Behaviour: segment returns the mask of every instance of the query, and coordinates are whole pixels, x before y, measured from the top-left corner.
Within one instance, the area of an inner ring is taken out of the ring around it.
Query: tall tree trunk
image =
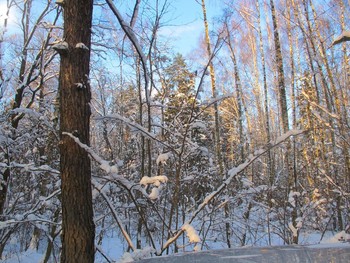
[[[289,129],[289,124],[287,102],[285,79],[283,65],[283,60],[281,46],[278,29],[277,22],[276,12],[275,10],[274,1],[270,0],[272,19],[274,36],[275,52],[275,57],[277,69],[278,83],[279,101],[280,111],[281,109],[282,129],[283,133],[286,133]],[[288,185],[286,195],[286,199],[291,191],[296,191],[296,181],[295,177],[292,177],[294,169],[292,162],[291,155],[291,144],[289,140],[287,143],[287,147],[284,159],[286,170],[286,177],[288,181]],[[296,223],[297,215],[297,200],[295,200],[295,204],[292,210],[292,224],[295,229],[297,229],[297,221]],[[298,244],[298,232],[292,231],[292,243]],[[287,222],[284,222],[285,226],[288,225]],[[294,196],[295,199],[297,198],[295,194]],[[287,207],[284,208],[287,209]]]
[[[282,128],[283,133],[286,133],[289,129],[289,125],[287,105],[287,98],[286,94],[285,81],[283,65],[283,60],[280,41],[279,36],[276,13],[275,9],[274,2],[273,0],[270,0],[271,10],[272,14],[273,30],[274,34],[275,54],[278,78],[279,103],[280,109],[281,110]]]
[[[322,59],[322,64],[325,66],[327,74],[327,79],[331,89],[332,94],[332,98],[334,98],[334,109],[336,113],[340,118],[335,121],[339,122],[337,124],[341,138],[346,138],[346,132],[344,129],[344,123],[343,116],[341,108],[341,103],[335,83],[333,72],[330,67],[328,59],[326,53],[326,49],[324,45],[325,40],[322,38],[321,33],[318,25],[315,29],[317,34],[317,38],[320,42],[319,47],[320,55]],[[342,207],[342,201],[341,196],[337,194],[336,198],[337,230],[341,230],[344,229],[341,207]],[[334,180],[337,185],[342,185],[342,180],[339,175],[339,168],[334,164]],[[338,149],[336,140],[335,139],[335,134],[332,134],[332,140],[333,154],[336,159]],[[348,153],[348,148],[347,144],[346,139],[341,141],[343,154]],[[315,20],[318,16],[312,1],[310,0],[310,5]],[[333,123],[332,117],[329,122]],[[332,124],[331,127],[335,127]],[[334,158],[334,163],[336,161]],[[344,166],[345,170],[347,168]]]
[[[223,178],[224,174],[224,167],[221,149],[221,141],[220,134],[219,117],[218,104],[216,101],[214,104],[214,120],[215,124],[214,131],[215,143],[216,155],[217,163],[219,170],[219,177]],[[206,11],[205,0],[202,0],[202,7],[203,17],[205,29],[205,36],[207,48],[207,53],[209,58],[211,57],[212,53],[211,49],[211,45],[209,33],[209,28],[208,24]],[[216,84],[214,67],[212,62],[210,62],[209,67],[211,81],[212,93],[213,98],[214,100],[217,96]]]
[[[263,38],[261,21],[260,8],[260,4],[258,0],[256,2],[256,7],[258,15],[258,20],[259,28],[258,26],[259,38],[259,47],[261,55],[261,60],[263,79],[264,100],[265,116],[265,123],[266,143],[269,143],[271,141],[270,126],[269,103],[268,95],[267,80],[266,66],[265,59],[265,55],[263,43]],[[267,156],[267,166],[266,170],[269,182],[269,189],[267,199],[268,204],[267,221],[268,235],[269,245],[271,245],[271,238],[270,214],[272,206],[272,201],[271,203],[272,195],[272,187],[275,181],[272,162],[272,156],[271,151],[268,151]]]
[[[344,75],[343,85],[340,89],[342,100],[343,118],[345,127],[349,127],[348,116],[348,111],[345,109],[348,107],[350,99],[349,97],[349,93],[343,91],[347,91],[345,87],[350,87],[350,69],[349,58],[347,50],[347,46],[345,42],[342,44],[343,60],[343,64],[342,69],[344,70],[343,77]],[[345,191],[350,192],[350,155],[349,151],[347,147],[347,143],[344,139],[343,144],[343,153],[345,160],[345,182],[348,182]],[[343,33],[346,30],[345,13],[346,10],[344,1],[340,1],[341,9],[341,28]],[[348,135],[345,139],[349,137]],[[350,219],[350,216],[347,217]]]
[[[242,92],[240,76],[238,69],[238,66],[234,49],[232,43],[230,33],[227,25],[226,23],[227,35],[227,42],[230,53],[230,57],[234,67],[235,91],[236,89],[237,98],[238,118],[239,140],[239,153],[238,164],[244,162],[244,144],[245,144],[244,140],[243,119],[243,111]]]
[[[95,231],[93,219],[92,194],[91,187],[91,173],[90,160],[87,152],[76,144],[69,136],[64,136],[63,132],[71,133],[79,138],[82,143],[89,145],[90,105],[91,94],[90,90],[89,71],[91,40],[91,33],[93,2],[92,0],[78,0],[74,1],[64,1],[64,40],[68,47],[56,47],[61,56],[60,75],[59,81],[60,103],[60,124],[61,140],[60,144],[61,158],[60,162],[61,182],[62,222],[62,247],[61,262],[82,262],[86,263],[93,262],[95,253],[94,242]]]
[[[291,70],[290,74],[291,88],[291,94],[292,114],[292,125],[293,129],[296,128],[296,101],[295,96],[296,98],[295,91],[295,87],[294,89],[295,83],[295,73],[294,52],[294,43],[292,35],[293,33],[291,23],[291,16],[292,12],[291,5],[290,1],[286,0],[287,10],[287,29],[289,45],[290,65],[290,70]]]
[[[294,51],[294,44],[292,36],[291,17],[292,10],[290,1],[286,1],[287,9],[287,29],[289,45],[290,65],[290,77],[291,85],[290,83],[292,110],[292,126],[294,130],[296,127],[296,118],[295,87],[294,89],[295,81],[295,74]],[[290,172],[289,176],[291,177],[291,184],[295,192],[299,192],[298,175],[297,177],[296,166],[297,162],[296,157],[297,159],[296,150],[296,145],[295,138],[292,138],[290,152],[290,162],[288,163],[288,167]],[[296,227],[297,223],[296,221],[298,216],[298,204],[297,195],[294,195],[295,201],[295,205],[292,211],[292,218],[293,226]],[[298,236],[293,236],[293,243],[298,243]]]
[[[313,84],[316,90],[317,98],[318,103],[320,100],[320,91],[318,87],[318,82],[316,76],[316,72],[315,67],[313,63],[313,57],[316,57],[316,52],[312,39],[312,35],[310,35],[311,45],[310,47],[309,41],[305,41],[305,47],[307,55],[307,59],[312,73],[313,73],[312,76]],[[304,37],[307,39],[309,35],[306,32],[306,30],[303,25],[300,16],[301,11],[298,9],[297,4],[294,0],[291,0],[291,4],[293,8],[293,13],[295,18],[298,22],[301,31]]]

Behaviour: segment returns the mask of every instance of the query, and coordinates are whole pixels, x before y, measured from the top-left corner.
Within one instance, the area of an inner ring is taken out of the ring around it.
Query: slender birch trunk
[[[270,0],[271,11],[273,27],[274,36],[275,52],[275,57],[277,69],[277,77],[279,96],[279,102],[281,113],[282,125],[282,129],[285,134],[289,129],[289,123],[287,103],[287,99],[285,77],[283,66],[283,60],[281,46],[278,29],[277,22],[277,18],[275,9],[274,0]],[[288,141],[284,159],[286,170],[286,178],[288,178],[288,185],[286,195],[287,199],[291,191],[296,191],[295,187],[297,183],[295,179],[296,178],[291,176],[294,174],[294,170],[291,153],[291,149],[292,149],[290,141]],[[298,215],[297,210],[297,206],[298,202],[295,199],[295,206],[293,207],[291,217],[293,228],[297,229],[297,219]],[[298,244],[298,232],[296,233],[290,229],[290,231],[292,234],[292,243]],[[290,224],[287,221],[287,217],[285,214],[285,227]],[[296,199],[298,198],[295,195],[294,197]],[[287,209],[287,207],[284,208]]]
[[[218,104],[216,101],[214,104],[214,117],[215,125],[214,130],[215,144],[217,164],[219,169],[219,177],[222,178],[224,177],[224,166],[222,157],[221,146],[220,129]],[[212,56],[211,45],[209,33],[209,28],[207,18],[205,0],[202,0],[202,8],[203,16],[205,31],[205,37],[207,49],[207,54],[209,58]],[[212,95],[213,99],[216,99],[217,95],[216,85],[215,72],[214,67],[212,62],[210,62],[209,67],[210,76],[211,80]]]
[[[265,123],[266,143],[269,143],[271,141],[270,120],[269,107],[269,103],[267,83],[267,78],[265,58],[265,54],[264,50],[261,20],[260,9],[260,5],[259,0],[256,1],[256,7],[258,16],[258,20],[259,28],[258,26],[259,40],[259,45],[261,56],[261,60],[263,79],[264,100],[265,114]],[[269,208],[267,215],[267,219],[268,235],[269,245],[272,245],[271,237],[270,214],[272,206],[272,201],[271,203],[272,195],[272,187],[275,180],[274,176],[271,151],[268,151],[267,156],[267,175],[269,179],[269,190],[267,200]]]

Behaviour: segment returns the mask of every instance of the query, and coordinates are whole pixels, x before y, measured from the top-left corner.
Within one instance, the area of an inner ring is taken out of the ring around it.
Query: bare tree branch
[[[137,38],[131,26],[126,23],[118,10],[114,4],[111,0],[106,0],[106,2],[115,16],[119,22],[123,30],[130,40],[135,48],[140,58],[142,64],[143,72],[144,70],[145,86],[145,91],[146,99],[147,103],[150,103],[149,84],[149,76],[147,66],[147,60],[145,54],[144,54]]]
[[[217,196],[229,185],[236,176],[250,166],[250,165],[264,154],[285,141],[290,137],[299,135],[306,132],[303,130],[291,130],[277,138],[275,141],[269,143],[259,150],[256,151],[246,159],[246,161],[238,166],[229,170],[228,173],[228,178],[214,191],[206,196],[204,200],[193,213],[190,219],[182,225],[191,224],[200,212]],[[171,237],[162,247],[160,251],[157,251],[156,255],[161,255],[163,252],[165,250],[183,234],[185,230],[181,226],[176,233],[175,236]]]
[[[135,251],[135,247],[129,235],[123,226],[122,220],[119,218],[117,213],[109,199],[104,192],[99,186],[98,188],[98,183],[93,181],[92,184],[96,190],[100,193],[103,199],[104,199],[108,206],[111,212],[113,217],[117,223],[122,233],[128,244],[133,251]]]
[[[340,35],[333,41],[332,46],[342,43],[346,41],[350,41],[350,31],[344,31],[344,33],[343,31],[341,35]]]

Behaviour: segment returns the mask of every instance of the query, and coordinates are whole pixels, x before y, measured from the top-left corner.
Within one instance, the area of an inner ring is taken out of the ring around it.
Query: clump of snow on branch
[[[299,196],[300,197],[301,194],[298,192],[290,192],[289,195],[288,202],[294,207],[296,207],[296,200]]]
[[[163,153],[158,156],[156,160],[156,163],[157,165],[162,164],[166,164],[166,163],[170,157],[170,152],[166,153]]]
[[[292,222],[289,222],[288,226],[290,230],[292,233],[293,237],[297,237],[298,236],[298,232],[299,232],[303,225],[303,219],[300,217],[299,216],[296,220],[297,223],[295,227]]]
[[[64,0],[57,0],[54,2],[58,5],[62,6],[64,4]]]
[[[84,84],[82,83],[74,83],[74,86],[75,84],[77,88],[82,89],[84,88]]]
[[[12,110],[11,109],[11,113],[16,114],[25,114],[35,119],[39,119],[41,116],[42,115],[37,112],[31,109],[25,108],[17,108]]]
[[[343,42],[348,41],[350,40],[350,31],[345,31],[343,32],[342,33],[342,34],[335,38],[332,44],[333,46],[339,44]]]
[[[154,254],[155,250],[153,248],[149,247],[145,247],[144,249],[140,250],[141,249],[136,249],[135,251],[131,253],[127,252],[126,251],[118,262],[119,263],[125,263],[137,261],[150,257],[153,252]]]
[[[292,222],[290,222],[288,226],[291,231],[293,235],[293,237],[297,237],[298,235],[298,229],[295,227],[294,227]]]
[[[128,190],[134,187],[134,184],[122,176],[117,174],[117,165],[110,165],[108,161],[106,160],[105,160],[96,153],[88,146],[80,141],[79,138],[76,137],[70,133],[66,132],[62,132],[62,135],[66,135],[73,139],[82,149],[86,150],[86,151],[94,160],[100,164],[100,168],[112,175],[113,179],[125,186]],[[147,195],[147,194],[140,186],[140,190],[143,194]]]
[[[64,41],[53,45],[52,48],[59,52],[60,51],[68,51],[69,47],[68,43]]]
[[[149,198],[153,200],[158,199],[160,193],[160,189],[157,187],[153,187],[155,188],[152,188],[150,195],[149,193]]]
[[[90,49],[83,43],[77,43],[75,47],[79,49],[88,50]]]
[[[104,160],[102,162],[101,160],[100,168],[106,172],[107,173],[118,173],[118,169],[117,165],[110,165],[108,161]]]
[[[185,231],[190,243],[197,243],[201,241],[199,236],[197,232],[190,224],[187,223],[183,225],[181,229]]]
[[[233,97],[233,94],[231,93],[228,94],[220,96],[218,96],[215,98],[208,100],[206,100],[202,102],[202,106],[205,106],[212,105],[220,101]]]
[[[167,183],[168,179],[166,176],[157,176],[151,177],[145,176],[141,179],[140,184],[141,185],[145,186],[152,185],[154,186],[151,191],[151,192],[148,196],[149,198],[153,200],[158,199],[160,193],[162,188],[162,184],[163,184]]]
[[[346,231],[342,231],[336,234],[332,237],[328,239],[321,242],[322,243],[333,243],[346,242],[350,242],[350,234],[346,233]]]
[[[277,145],[284,141],[290,137],[292,136],[296,136],[304,132],[304,130],[293,129],[291,130],[290,130],[284,134],[283,134],[276,139],[275,141],[272,141],[272,144]]]
[[[296,220],[297,224],[296,227],[299,229],[301,229],[303,225],[303,218],[302,217],[298,217]]]
[[[169,179],[165,176],[155,176],[151,177],[145,176],[141,179],[140,184],[146,186],[152,184],[156,186],[160,186],[162,182],[163,183],[166,183],[168,180]]]

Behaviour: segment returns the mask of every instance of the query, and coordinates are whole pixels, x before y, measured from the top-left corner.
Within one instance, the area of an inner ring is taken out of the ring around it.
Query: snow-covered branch
[[[33,163],[27,164],[20,164],[15,162],[11,162],[10,166],[3,163],[0,163],[0,167],[14,168],[18,168],[23,169],[28,172],[48,172],[52,174],[59,174],[61,173],[57,170],[50,167],[49,165],[45,165],[37,166]]]
[[[210,106],[215,104],[216,103],[229,98],[233,97],[233,93],[229,93],[231,94],[221,95],[223,96],[218,96],[215,98],[208,100],[204,101],[199,105],[201,106],[205,106],[206,108]]]
[[[109,199],[104,192],[99,186],[98,188],[98,183],[94,181],[92,181],[92,184],[94,187],[100,194],[107,204],[111,212],[121,231],[128,244],[133,251],[135,251],[135,247],[129,235],[125,229],[124,229],[122,221],[118,216],[118,214],[116,210],[114,209],[112,204]]]
[[[229,170],[228,173],[228,178],[214,191],[206,196],[204,200],[193,213],[190,219],[184,223],[174,236],[169,239],[163,246],[160,251],[157,252],[157,255],[161,255],[164,250],[170,245],[174,242],[184,233],[187,228],[183,226],[190,225],[200,212],[217,196],[231,183],[236,176],[250,166],[250,165],[264,154],[288,139],[290,137],[299,135],[305,132],[304,130],[291,130],[286,133],[282,135],[275,140],[269,143],[264,147],[256,151],[247,158],[245,162],[238,166]]]
[[[332,46],[339,44],[346,41],[350,41],[350,31],[346,31],[342,32],[342,34],[335,38],[332,44]]]
[[[304,91],[301,92],[301,93],[308,101],[311,105],[319,109],[323,112],[330,116],[330,117],[338,120],[340,119],[339,116],[330,112],[325,108],[315,102],[311,100],[310,96]]]
[[[114,4],[111,0],[106,0],[106,2],[119,22],[123,30],[130,40],[135,48],[140,58],[142,65],[144,73],[145,83],[145,92],[147,103],[150,103],[150,96],[148,87],[149,85],[149,75],[147,67],[147,59],[145,55],[142,50],[141,46],[133,30],[124,20],[122,16]]]
[[[117,167],[113,165],[109,165],[109,162],[103,159],[88,146],[80,141],[79,139],[70,133],[66,132],[62,132],[62,134],[70,137],[83,149],[98,163],[100,164],[100,168],[106,172],[112,175],[112,179],[107,180],[112,181],[119,183],[123,188],[127,189],[136,206],[136,200],[132,193],[131,189],[136,189],[142,193],[142,195],[148,198],[149,196],[145,190],[140,185],[136,185],[131,182],[125,178],[117,174]],[[113,208],[112,204],[110,203],[108,198],[101,189],[102,189],[96,181],[93,181],[92,183],[97,191],[99,192],[107,203],[111,210],[115,219],[120,227],[120,228],[128,242],[131,247],[132,245],[131,240],[123,228],[120,220],[117,216],[117,214]],[[147,223],[144,221],[145,225]],[[150,236],[151,240],[153,238]]]
[[[132,121],[131,120],[120,115],[115,113],[116,114],[99,117],[97,117],[96,120],[118,120],[123,122],[128,125],[128,126],[138,130],[151,139],[156,141],[159,143],[175,152],[176,152],[176,149],[162,141],[158,139],[156,134],[148,131],[145,128],[138,124]]]
[[[62,132],[63,135],[66,135],[73,139],[76,143],[90,155],[96,162],[100,164],[100,168],[106,172],[107,173],[112,175],[113,179],[114,179],[119,183],[123,185],[126,189],[130,189],[134,187],[134,184],[125,178],[117,174],[118,170],[117,166],[115,165],[111,165],[110,166],[109,161],[105,160],[101,157],[91,148],[85,144],[80,141],[79,138],[75,137],[73,134],[66,132]]]
[[[75,137],[73,134],[66,132],[62,132],[63,135],[66,135],[73,139],[76,143],[90,155],[96,162],[100,164],[100,168],[106,172],[107,173],[112,175],[110,179],[107,180],[112,181],[120,184],[126,189],[130,191],[131,189],[135,189],[139,191],[146,197],[148,197],[147,193],[139,184],[135,184],[129,181],[129,180],[122,176],[118,175],[118,169],[116,165],[111,165],[110,166],[109,161],[105,160],[96,153],[95,153],[93,149],[88,146],[80,141],[79,138]]]
[[[43,206],[48,204],[52,198],[60,194],[62,190],[58,189],[49,195],[45,197],[40,197],[36,204],[28,211],[22,214],[19,214],[15,215],[15,218],[4,221],[0,221],[0,230],[9,227],[9,226],[21,223],[36,222],[37,222],[60,225],[60,223],[57,223],[37,216],[36,213],[40,208],[41,210]]]

